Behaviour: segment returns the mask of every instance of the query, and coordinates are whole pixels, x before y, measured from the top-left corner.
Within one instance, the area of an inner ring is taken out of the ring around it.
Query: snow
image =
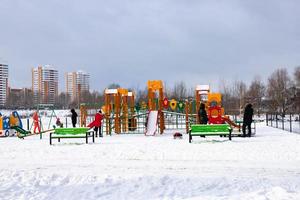
[[[172,138],[173,131],[165,134],[152,137],[147,137],[143,135],[114,135],[96,139],[96,144],[84,144],[84,139],[62,140],[60,144],[54,140],[54,145],[50,146],[47,134],[42,141],[36,136],[29,137],[23,140],[14,137],[0,138],[0,200],[13,199],[19,200],[42,199],[70,199],[74,200],[81,199],[201,199],[209,200],[214,199],[228,199],[245,200],[256,199],[260,200],[275,199],[300,199],[300,135],[265,126],[265,122],[257,125],[257,132],[256,137],[248,138],[235,138],[231,141],[226,138],[213,137],[209,138],[196,138],[190,145],[186,134],[182,140]]]

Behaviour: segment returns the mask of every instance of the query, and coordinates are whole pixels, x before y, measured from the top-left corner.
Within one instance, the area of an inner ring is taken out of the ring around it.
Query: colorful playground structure
[[[104,119],[102,127],[102,132],[109,136],[113,133],[120,134],[127,134],[142,133],[148,136],[154,135],[157,133],[163,134],[166,129],[183,130],[188,133],[192,124],[201,124],[200,120],[198,116],[198,112],[201,104],[204,104],[208,115],[208,125],[228,124],[232,128],[236,128],[240,130],[240,125],[238,125],[225,115],[225,111],[222,105],[222,97],[220,93],[212,93],[210,89],[209,85],[197,85],[195,89],[195,97],[192,99],[169,99],[165,96],[163,82],[160,80],[149,80],[147,83],[148,95],[140,102],[136,102],[134,92],[124,88],[110,89],[105,89],[104,94],[104,105],[98,104],[80,104],[80,128],[86,127],[93,119],[96,113],[101,109],[104,115]],[[34,134],[29,130],[35,129],[37,121],[25,130],[17,112],[15,110],[10,117],[0,117],[0,136],[4,136],[17,135],[20,139]],[[38,121],[41,121],[40,114],[42,110],[52,111],[49,124],[46,130],[41,126],[37,134],[39,134],[42,140],[42,133],[49,132],[53,132],[56,127],[50,127],[53,116],[59,121],[55,113],[53,105],[44,105],[39,105],[36,112],[38,117]],[[58,128],[64,128],[61,122]]]
[[[3,116],[0,112],[0,137],[16,136],[20,138],[29,137],[27,136],[36,135],[40,135],[41,140],[42,138],[42,134],[48,132],[53,131],[54,127],[50,128],[50,125],[54,117],[59,121],[56,115],[54,110],[54,106],[49,104],[38,104],[37,109],[33,114],[32,119],[33,121],[30,127],[29,124],[29,119],[27,119],[27,129],[29,130],[25,130],[23,126],[22,121],[17,111],[13,111],[10,115],[11,116]],[[51,114],[47,129],[44,129],[43,124],[42,126],[40,115],[40,111],[45,109],[50,110]],[[33,129],[33,132],[29,131]]]
[[[17,111],[13,111],[8,117],[6,116],[2,116],[1,112],[0,115],[0,137],[4,137],[15,136],[16,134],[16,132],[14,128],[15,127],[17,126],[22,128],[23,127],[22,122],[19,115]]]
[[[124,133],[145,133],[145,135],[153,135],[157,133],[163,134],[165,129],[185,129],[188,134],[190,124],[196,124],[200,122],[197,114],[201,103],[204,103],[208,114],[209,124],[228,124],[234,128],[239,128],[241,127],[229,119],[229,117],[224,115],[225,112],[222,106],[222,97],[220,93],[211,93],[210,89],[208,85],[198,85],[195,90],[195,99],[193,100],[182,99],[178,100],[173,99],[169,100],[164,94],[163,82],[160,80],[149,80],[147,83],[148,90],[147,103],[143,100],[140,102],[135,102],[134,92],[130,92],[126,89],[122,88],[112,89],[106,89],[104,93],[105,95],[105,103],[102,107],[98,104],[97,109],[101,108],[105,115],[105,122],[103,128],[107,135],[111,135],[113,131],[117,134]],[[88,113],[87,109],[81,107],[81,113]],[[86,118],[85,115],[80,115],[84,122]],[[81,126],[86,126],[83,122]]]

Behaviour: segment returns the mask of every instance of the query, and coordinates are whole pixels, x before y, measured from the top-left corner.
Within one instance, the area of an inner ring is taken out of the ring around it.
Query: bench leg
[[[58,142],[60,142],[60,138],[58,138]]]
[[[88,144],[88,133],[86,133],[86,144]]]
[[[50,145],[52,145],[52,133],[50,133]]]
[[[96,133],[92,132],[93,144],[95,141],[95,134]]]
[[[191,132],[189,132],[189,143],[191,143],[192,139]]]
[[[229,135],[229,139],[230,141],[232,137],[231,136],[232,130],[230,130]]]

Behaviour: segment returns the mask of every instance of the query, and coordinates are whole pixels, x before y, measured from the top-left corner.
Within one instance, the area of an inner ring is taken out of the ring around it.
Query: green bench
[[[69,139],[84,138],[86,139],[86,143],[88,143],[88,138],[92,137],[93,144],[95,142],[95,138],[94,131],[89,131],[89,128],[58,128],[53,131],[55,132],[51,132],[50,135],[50,145],[52,145],[52,139],[58,139],[58,141],[59,143],[61,139]]]
[[[189,143],[191,143],[193,135],[194,136],[198,136],[202,137],[209,136],[228,136],[230,141],[232,137],[232,128],[227,124],[215,124],[211,125],[193,124],[195,125],[191,125],[189,133]]]

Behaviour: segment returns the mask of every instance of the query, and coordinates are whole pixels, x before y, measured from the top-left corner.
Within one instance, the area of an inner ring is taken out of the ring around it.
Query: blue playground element
[[[10,129],[10,122],[8,121],[10,121],[9,117],[5,117],[7,116],[3,117],[3,129],[5,130]]]

